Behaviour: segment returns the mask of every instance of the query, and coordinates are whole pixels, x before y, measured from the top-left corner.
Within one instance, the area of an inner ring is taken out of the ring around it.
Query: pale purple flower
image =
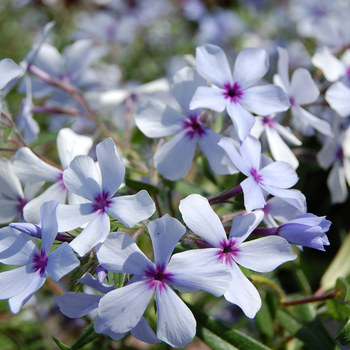
[[[268,272],[273,270],[281,264],[296,258],[291,247],[284,238],[274,236],[245,242],[245,240],[261,221],[264,214],[260,210],[249,213],[245,215],[237,216],[233,219],[229,238],[227,238],[225,230],[219,218],[211,207],[207,199],[199,195],[193,194],[180,201],[179,209],[185,223],[192,231],[207,242],[213,248],[207,248],[196,250],[190,250],[174,255],[169,266],[175,267],[178,262],[187,262],[188,266],[202,266],[207,268],[215,266],[229,270],[233,279],[229,288],[224,295],[227,301],[238,305],[249,318],[254,318],[261,305],[261,300],[258,292],[251,282],[245,276],[237,264],[258,272]]]
[[[183,348],[191,341],[196,332],[196,322],[191,312],[170,286],[180,290],[185,289],[203,290],[218,296],[224,295],[231,281],[230,275],[227,270],[213,266],[194,268],[182,262],[181,258],[177,259],[177,266],[171,267],[172,260],[177,254],[170,258],[177,242],[186,231],[184,226],[177,220],[166,215],[161,218],[149,223],[148,227],[154,248],[154,256],[155,262],[150,261],[141,251],[130,236],[125,233],[111,233],[104,243],[97,248],[97,256],[101,265],[109,271],[129,273],[134,275],[131,280],[126,286],[110,292],[100,300],[98,313],[104,326],[115,332],[127,332],[138,324],[154,293],[156,294],[156,301],[158,318],[157,337],[172,346]]]
[[[103,294],[99,295],[86,293],[68,292],[61,296],[57,300],[57,304],[63,314],[70,318],[79,318],[90,313],[97,313],[99,302],[102,296],[115,289],[115,287],[101,283],[90,274],[89,273],[77,281],[90,287]],[[136,338],[147,343],[152,344],[160,342],[149,325],[143,316],[138,324],[129,332]],[[94,320],[94,328],[95,332],[105,334],[116,340],[122,339],[126,333],[117,333],[110,330],[102,324],[99,316],[97,315]]]
[[[57,199],[61,204],[65,203],[68,195],[69,204],[76,204],[84,201],[80,196],[80,198],[66,188],[63,181],[63,171],[68,168],[70,163],[76,155],[86,155],[92,146],[92,138],[85,136],[76,134],[70,128],[64,128],[59,131],[57,138],[57,149],[63,170],[61,170],[45,162],[35,155],[31,149],[26,147],[19,148],[14,157],[14,171],[21,180],[29,183],[42,182],[53,182],[55,183],[24,207],[23,214],[26,221],[34,223],[39,223],[40,219],[39,214],[39,208],[45,202],[50,200]]]
[[[227,153],[233,163],[247,178],[240,185],[242,188],[244,196],[244,205],[248,211],[260,208],[264,208],[266,202],[263,190],[275,196],[295,200],[295,204],[300,206],[301,211],[304,202],[299,191],[293,190],[287,190],[291,187],[295,185],[298,180],[297,174],[291,165],[285,162],[273,162],[261,168],[261,144],[256,138],[249,136],[245,141],[241,142],[238,153],[232,138],[221,138],[219,144]]]
[[[110,215],[128,227],[132,227],[140,221],[147,219],[155,212],[155,205],[147,191],[143,190],[134,195],[119,197],[113,197],[123,181],[125,173],[125,166],[119,158],[117,152],[115,144],[110,137],[97,145],[96,152],[98,163],[95,163],[91,157],[83,155],[76,156],[68,168],[64,171],[63,178],[66,188],[77,195],[86,199],[87,203],[72,205],[60,205],[58,211],[59,232],[73,230],[82,225],[87,224],[82,232],[70,243],[72,248],[81,256],[85,254],[96,245],[104,241],[110,232]]]
[[[291,111],[293,116],[297,121],[299,129],[300,129],[304,132],[308,126],[310,126],[321,133],[328,136],[333,136],[330,124],[328,122],[316,117],[300,106],[305,105],[315,102],[319,96],[320,92],[312,78],[310,72],[304,68],[299,68],[294,72],[290,82],[289,79],[288,67],[289,57],[288,52],[285,48],[278,47],[279,59],[277,68],[278,74],[274,74],[274,83],[284,89],[284,91],[288,94],[291,105]]]
[[[338,81],[330,86],[327,90],[325,94],[325,99],[329,104],[332,109],[337,112],[340,117],[345,118],[350,116],[350,106],[349,102],[350,96],[350,88],[340,81]]]
[[[58,201],[51,201],[43,204],[41,208],[41,224],[42,238],[40,251],[27,235],[9,227],[1,229],[0,242],[0,262],[4,264],[21,266],[19,268],[0,273],[0,299],[9,299],[9,304],[11,312],[16,314],[31,297],[45,282],[47,274],[56,282],[79,265],[79,261],[74,254],[68,243],[64,243],[51,253],[49,253],[58,231],[58,227],[56,213]]]
[[[223,150],[217,144],[222,136],[214,132],[202,122],[201,115],[202,109],[190,110],[189,105],[192,97],[198,87],[205,84],[204,78],[203,80],[193,68],[185,67],[176,73],[171,82],[172,89],[176,99],[183,110],[184,114],[181,113],[169,106],[157,101],[151,101],[144,104],[139,108],[135,117],[136,124],[143,133],[149,137],[161,137],[173,135],[175,136],[159,148],[154,155],[154,161],[156,169],[166,178],[173,181],[180,179],[186,175],[192,165],[197,141],[206,156],[213,171],[219,174],[232,174],[238,171],[232,164]]]
[[[249,111],[261,115],[268,115],[272,113],[286,110],[291,106],[288,98],[281,88],[274,85],[266,85],[250,87],[258,81],[267,73],[269,66],[268,55],[265,50],[257,48],[248,48],[244,49],[238,54],[232,74],[226,55],[220,47],[208,44],[197,48],[196,53],[197,70],[204,78],[217,87],[198,87],[196,92],[191,101],[190,108],[195,109],[199,107],[208,108],[221,113],[226,108],[240,139],[243,140],[247,138],[254,124],[255,120],[253,116]]]

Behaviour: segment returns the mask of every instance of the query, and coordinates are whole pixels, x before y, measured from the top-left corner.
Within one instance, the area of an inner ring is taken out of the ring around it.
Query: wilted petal
[[[156,169],[166,178],[172,181],[178,180],[184,177],[187,173],[192,165],[196,143],[196,138],[192,138],[186,134],[187,130],[183,130],[183,131],[176,135],[159,148],[156,152],[154,156],[154,161]]]
[[[127,285],[127,286],[117,289],[106,294],[100,301],[98,312],[103,324],[113,331],[119,333],[125,332],[129,331],[137,325],[141,318],[154,292],[154,288],[152,288],[143,280],[141,280]]]
[[[220,247],[220,243],[227,240],[226,234],[222,224],[219,218],[211,207],[207,199],[197,194],[193,194],[180,201],[179,209],[186,224],[191,230],[214,247]]]
[[[238,82],[242,89],[246,89],[248,87],[252,85],[263,77],[267,72],[269,68],[269,58],[267,53],[265,50],[257,48],[246,48],[241,50],[237,56],[234,68],[233,75],[233,81]]]
[[[111,198],[111,203],[105,209],[106,213],[117,219],[119,221],[124,225],[128,227],[132,227],[141,221],[147,219],[154,214],[155,210],[155,205],[152,199],[146,190],[142,190],[135,195],[123,196]]]
[[[154,264],[143,254],[134,241],[129,235],[123,232],[111,232],[103,244],[97,247],[97,258],[102,266],[109,271],[120,273],[127,273],[139,275],[143,275],[147,268],[154,268]]]
[[[169,286],[165,284],[165,288],[160,291],[158,288],[156,291],[156,302],[158,314],[157,334],[158,338],[172,346],[183,348],[192,340],[196,333],[196,321],[192,313],[184,303]]]
[[[219,87],[222,88],[224,84],[228,83],[232,83],[232,75],[230,67],[226,56],[223,50],[219,47],[211,44],[207,44],[196,49],[196,66],[199,73],[203,77],[210,82]]]

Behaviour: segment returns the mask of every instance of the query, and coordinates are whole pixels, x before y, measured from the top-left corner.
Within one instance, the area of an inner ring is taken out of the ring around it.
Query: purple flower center
[[[350,79],[350,67],[347,67],[346,72],[346,76],[347,74],[349,81]]]
[[[236,82],[233,84],[230,83],[224,84],[224,88],[225,90],[223,94],[225,98],[226,99],[230,99],[230,102],[238,103],[238,100],[242,99],[243,91],[239,84]]]
[[[264,126],[267,125],[271,130],[274,126],[275,122],[268,114],[266,117],[265,115],[262,119],[262,122]]]
[[[289,99],[292,106],[295,106],[296,102],[295,104],[295,100],[293,96],[289,96]]]
[[[100,194],[96,197],[95,198],[93,204],[93,211],[100,211],[101,214],[105,212],[105,208],[109,206],[112,201],[108,198],[110,198],[108,192],[105,192],[103,189],[102,194]]]
[[[161,291],[161,290],[165,289],[165,284],[169,284],[172,282],[172,278],[173,274],[169,272],[166,272],[166,270],[165,266],[161,265],[162,266],[157,266],[154,268],[150,268],[145,272],[145,276],[149,278],[145,282],[150,286],[148,287],[152,289],[157,288]]]
[[[222,249],[222,251],[218,252],[217,255],[219,260],[226,264],[231,265],[235,262],[234,258],[240,250],[237,246],[236,248],[236,243],[235,239],[231,238],[228,240],[226,240],[220,243],[220,245]]]
[[[18,198],[18,202],[17,207],[18,212],[20,212],[22,217],[23,217],[23,210],[24,206],[29,202],[24,198],[20,198],[22,197]]]
[[[251,177],[252,176],[256,183],[258,183],[260,186],[263,182],[263,178],[262,177],[255,168],[251,168],[250,173]]]
[[[343,165],[344,155],[343,148],[340,146],[339,146],[336,152],[336,159],[341,163],[339,164]]]
[[[197,115],[190,115],[183,123],[183,128],[186,132],[186,136],[187,135],[192,139],[196,134],[199,138],[200,137],[206,133],[205,128],[205,127],[199,120],[199,116]]]
[[[67,189],[64,183],[63,178],[63,171],[58,177],[59,186],[60,186],[62,190],[66,190]]]
[[[44,251],[41,251],[40,254],[36,253],[34,253],[33,264],[34,262],[34,269],[35,271],[39,271],[40,274],[43,274],[45,271],[47,264],[48,259]]]
[[[71,83],[72,79],[71,80],[71,75],[69,74],[65,74],[60,77],[60,78],[62,82],[67,83]]]

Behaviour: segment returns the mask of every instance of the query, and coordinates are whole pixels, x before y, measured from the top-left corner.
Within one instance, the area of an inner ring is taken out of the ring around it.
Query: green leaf
[[[341,326],[339,331],[335,338],[335,340],[338,340],[342,345],[346,345],[350,343],[350,317],[348,317],[343,323]]]
[[[204,195],[204,193],[203,189],[199,186],[189,183],[185,181],[177,181],[175,184],[175,188],[179,193],[184,195],[187,196],[191,194],[199,194]]]
[[[125,178],[125,182],[126,186],[136,191],[145,190],[151,195],[158,195],[159,193],[159,189],[153,185],[142,182],[136,181],[129,178]]]
[[[350,284],[346,278],[341,277],[337,279],[337,280],[335,289],[338,290],[338,289],[342,291],[343,300],[347,302],[349,302],[350,300]]]
[[[275,332],[274,331],[274,327],[273,322],[270,311],[268,305],[264,299],[262,299],[262,305],[260,309],[256,315],[255,319],[260,336],[262,340],[265,344],[270,344],[274,337]]]
[[[72,346],[71,350],[76,350],[81,348],[85,345],[93,341],[99,337],[101,335],[94,331],[94,325],[92,322],[85,330],[83,333],[76,341]]]
[[[209,345],[209,343],[215,340],[217,338],[213,338],[210,333],[213,333],[218,338],[232,345],[240,350],[272,350],[254,339],[250,337],[245,334],[238,331],[230,328],[225,325],[224,324],[205,314],[190,304],[186,304],[190,309],[194,315],[197,321],[197,336],[201,338],[204,342],[208,341],[209,346],[213,349],[218,349],[217,345]],[[205,338],[206,334],[209,338]]]
[[[219,350],[238,350],[237,348],[225,341],[221,338],[217,336],[206,328],[202,326],[199,324],[197,324],[196,336],[199,338],[212,349]]]
[[[56,133],[52,133],[44,135],[40,137],[34,141],[28,146],[31,148],[33,148],[44,143],[54,140],[57,138],[58,132],[54,132]]]
[[[307,325],[300,321],[285,310],[279,309],[276,314],[278,320],[282,327],[286,330],[293,336],[299,339],[305,343],[310,349],[315,350],[340,350],[338,346],[337,347],[335,343],[331,344],[325,341]]]
[[[53,338],[54,341],[61,350],[71,350],[71,348],[70,348],[64,344],[54,337]]]
[[[122,287],[124,283],[125,277],[125,273],[113,273],[113,276],[114,284],[116,288],[117,289]]]
[[[12,128],[8,128],[4,131],[3,136],[3,142],[6,143],[7,143],[7,140],[11,133],[13,128],[11,127]]]

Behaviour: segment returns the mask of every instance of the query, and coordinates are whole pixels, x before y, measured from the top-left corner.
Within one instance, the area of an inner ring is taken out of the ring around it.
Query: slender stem
[[[162,217],[162,213],[159,203],[158,199],[156,195],[151,196],[153,197],[155,203],[159,218]]]
[[[304,304],[308,303],[313,302],[323,301],[329,299],[333,299],[337,297],[339,295],[340,291],[338,290],[334,290],[334,291],[324,295],[315,295],[308,297],[303,298],[295,300],[285,301],[280,304],[285,307],[297,305]]]
[[[10,116],[3,110],[1,112],[1,116],[2,116],[8,121],[10,125],[13,129],[13,132],[16,136],[20,142],[19,146],[21,147],[24,146],[26,147],[27,145],[26,141],[23,138],[19,132],[16,126]]]
[[[209,199],[209,203],[212,205],[213,204],[221,203],[226,201],[231,198],[234,197],[243,192],[243,191],[240,185],[237,185],[237,186],[228,190],[223,192],[220,194]]]
[[[274,291],[278,298],[278,300],[282,303],[284,302],[286,298],[283,290],[276,284],[271,280],[263,276],[259,275],[251,274],[251,278],[254,283],[256,283],[263,284],[268,286]]]

